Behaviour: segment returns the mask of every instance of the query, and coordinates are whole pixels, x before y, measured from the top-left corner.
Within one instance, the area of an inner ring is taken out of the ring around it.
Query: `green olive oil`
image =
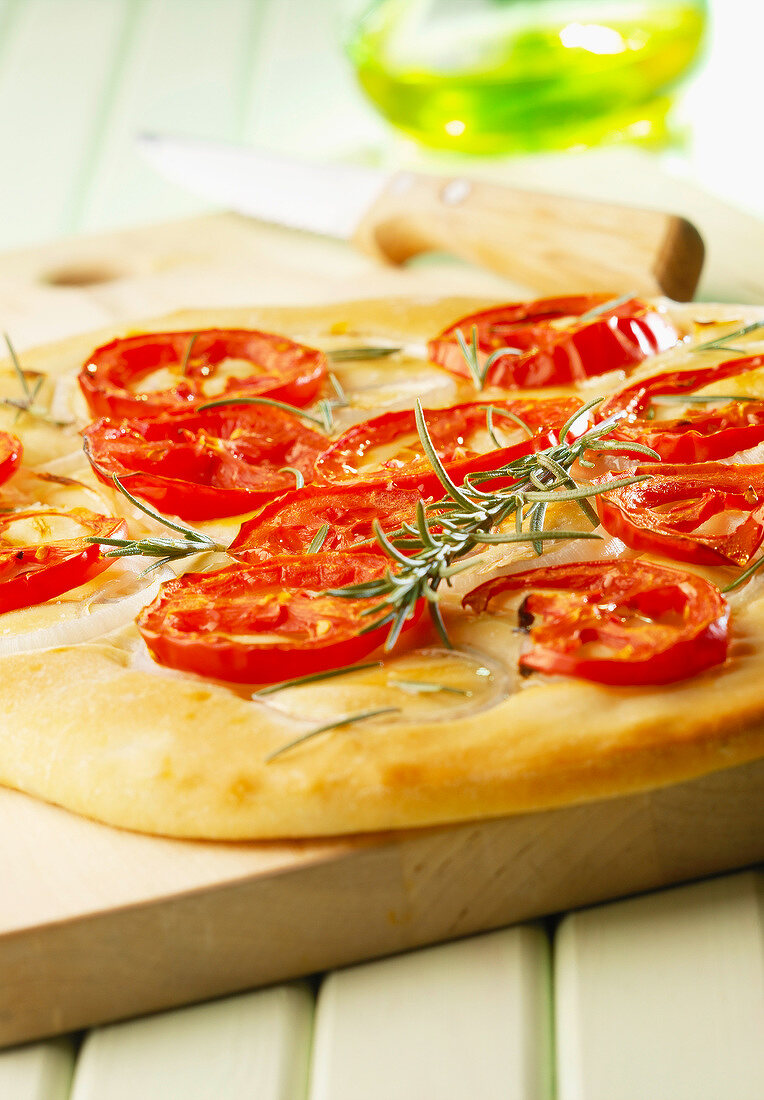
[[[461,152],[485,154],[590,145],[609,140],[663,141],[673,88],[691,67],[699,53],[705,22],[705,3],[672,0],[460,0],[381,0],[357,23],[348,45],[358,78],[368,96],[391,123],[424,144]]]

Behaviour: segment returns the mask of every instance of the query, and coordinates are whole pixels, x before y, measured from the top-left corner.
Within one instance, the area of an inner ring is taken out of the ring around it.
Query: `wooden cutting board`
[[[419,831],[314,842],[223,844],[178,841],[141,836],[101,826],[11,791],[0,792],[0,1045],[6,1045],[320,970],[746,864],[764,858],[764,765],[764,760],[667,789],[562,810]],[[310,301],[390,294],[480,294],[514,296],[534,291],[442,259],[404,271],[384,268],[340,245],[250,223],[231,215],[219,215],[109,236],[65,242],[0,258],[0,322],[20,348],[122,320],[184,307]]]

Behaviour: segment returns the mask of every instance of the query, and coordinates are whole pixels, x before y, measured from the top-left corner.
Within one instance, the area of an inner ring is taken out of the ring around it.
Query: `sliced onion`
[[[69,374],[55,378],[50,406],[50,414],[53,419],[66,423],[74,421],[81,426],[88,423],[92,419],[89,413],[86,402],[78,384],[77,377]]]
[[[90,465],[80,445],[76,450],[51,460],[37,467],[39,471],[56,475],[74,477],[77,473],[82,474],[89,470]]]
[[[75,604],[75,615],[24,631],[23,621],[36,613],[34,607],[8,613],[0,619],[0,627],[10,628],[9,633],[0,633],[0,657],[40,650],[74,645],[100,638],[133,621],[141,609],[155,598],[160,584],[165,575],[136,576],[130,568],[111,579],[106,579],[100,589],[89,599],[78,601],[63,600],[51,603],[55,606],[70,607]],[[38,605],[42,615],[50,604]]]
[[[764,443],[760,443],[751,448],[737,452],[731,456],[719,460],[721,463],[728,464],[752,465],[764,463]]]

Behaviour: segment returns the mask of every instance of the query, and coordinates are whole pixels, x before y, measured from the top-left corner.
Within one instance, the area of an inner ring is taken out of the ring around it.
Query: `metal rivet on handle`
[[[470,195],[472,188],[471,183],[464,179],[455,179],[448,182],[443,188],[441,192],[441,200],[445,203],[451,205],[456,205],[462,202]]]

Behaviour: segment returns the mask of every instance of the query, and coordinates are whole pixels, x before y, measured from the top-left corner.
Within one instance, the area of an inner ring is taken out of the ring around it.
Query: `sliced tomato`
[[[605,529],[633,549],[653,551],[678,560],[712,565],[748,563],[764,537],[764,465],[730,465],[719,463],[697,463],[690,465],[646,464],[637,467],[636,474],[650,474],[650,480],[630,485],[596,497],[598,514]],[[605,484],[615,476],[609,475],[599,482]]]
[[[327,373],[326,357],[320,351],[297,343],[284,336],[244,329],[208,329],[208,330],[142,334],[114,341],[94,350],[79,375],[79,383],[93,416],[118,417],[152,416],[190,408],[221,396],[266,396],[301,407],[311,403]],[[162,372],[156,388],[150,388],[150,375]],[[226,363],[233,369],[226,374]]]
[[[359,543],[367,543],[362,549],[372,552],[380,549],[374,539],[373,523],[376,519],[385,533],[396,531],[405,522],[414,523],[420,494],[416,489],[399,490],[373,485],[363,489],[352,486],[325,486],[309,485],[279,498],[262,508],[255,517],[245,522],[228,550],[232,556],[245,561],[264,561],[275,556],[305,554],[326,523],[328,528],[319,548],[323,552],[359,549]]]
[[[555,434],[582,404],[578,399],[563,398],[543,401],[520,400],[463,404],[446,408],[424,410],[425,421],[434,447],[454,482],[460,485],[467,474],[477,470],[496,469],[522,455],[548,447],[556,438]],[[424,496],[441,498],[443,490],[427,458],[418,435],[414,411],[406,410],[387,413],[351,427],[334,441],[316,461],[316,477],[328,482],[358,485],[383,485],[399,488],[415,488]],[[498,410],[493,413],[494,432],[508,445],[496,448],[486,428],[487,404],[521,418],[534,433],[531,437],[508,416],[503,418]]]
[[[713,367],[663,372],[632,383],[614,394],[601,404],[597,412],[598,420],[621,414],[623,418],[614,427],[611,437],[645,444],[657,451],[664,461],[676,463],[706,462],[726,457],[764,441],[764,400],[738,400],[710,409],[694,406],[683,412],[681,416],[668,419],[651,419],[647,416],[654,397],[661,394],[693,393],[714,382],[764,366],[764,356],[752,356],[726,361]]]
[[[19,467],[23,453],[23,447],[21,441],[13,434],[0,431],[0,484],[6,482]]]
[[[583,316],[609,299],[605,294],[542,299],[524,303],[511,303],[462,317],[427,344],[430,359],[461,377],[471,377],[455,333],[459,330],[467,344],[471,343],[473,327],[476,331],[479,364],[484,364],[487,358],[502,347],[517,348],[517,352],[500,355],[490,367],[487,380],[489,384],[506,388],[563,385],[618,369],[629,369],[651,355],[674,346],[679,340],[678,332],[666,316],[637,297],[618,305],[590,320],[581,320]]]
[[[639,561],[621,562],[582,562],[529,570],[489,581],[467,594],[462,603],[479,613],[490,609],[490,603],[506,592],[529,590],[518,611],[521,626],[529,631],[532,648],[520,656],[521,669],[577,677],[608,685],[644,685],[669,683],[690,677],[726,660],[728,608],[720,590],[699,576]]]
[[[83,584],[115,562],[113,558],[103,557],[99,544],[90,542],[89,538],[123,537],[128,531],[123,519],[94,513],[81,507],[70,510],[42,509],[0,514],[0,613],[42,603]],[[62,528],[70,535],[72,527],[82,533],[73,537],[59,538]]]
[[[88,452],[98,477],[107,482],[116,474],[131,492],[166,513],[189,519],[212,519],[251,511],[295,486],[295,475],[285,468],[299,469],[306,481],[312,480],[314,460],[327,445],[327,437],[307,427],[300,418],[280,409],[255,405],[226,407],[203,412],[118,421],[103,419],[89,426],[84,433]]]
[[[387,564],[375,555],[319,553],[305,556],[282,557],[266,563],[232,566],[212,574],[188,574],[164,584],[156,600],[140,614],[137,624],[155,660],[170,667],[225,681],[252,683],[272,682],[352,664],[384,643],[390,626],[381,626],[365,635],[361,633],[374,619],[361,614],[377,602],[374,598],[349,599],[325,594],[326,590],[382,578]],[[422,611],[418,606],[410,626]]]

